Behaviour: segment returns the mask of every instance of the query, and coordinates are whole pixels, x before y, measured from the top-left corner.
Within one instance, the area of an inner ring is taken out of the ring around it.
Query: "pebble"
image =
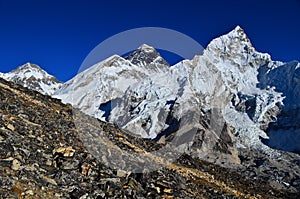
[[[127,172],[123,170],[117,170],[117,176],[120,177],[126,177],[127,176]]]
[[[16,159],[14,159],[12,163],[12,167],[11,168],[16,171],[20,169],[21,164],[20,161],[19,161]]]
[[[33,196],[34,194],[33,190],[28,190],[24,193],[26,193],[26,195],[30,195]]]
[[[83,165],[81,166],[82,170],[82,173],[81,171],[82,175],[86,175],[84,176],[88,175],[88,172],[90,168],[90,165]]]
[[[15,129],[15,128],[12,124],[8,124],[7,128],[12,131],[16,130]]]
[[[60,147],[53,150],[53,154],[63,154],[64,157],[73,157],[75,152],[75,148],[74,150],[71,146],[67,147]]]
[[[57,185],[56,181],[53,179],[46,176],[42,176],[45,181],[53,185]]]

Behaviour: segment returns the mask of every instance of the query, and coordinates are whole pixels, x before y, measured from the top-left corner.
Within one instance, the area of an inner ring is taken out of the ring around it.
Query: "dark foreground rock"
[[[143,173],[136,173],[110,168],[107,163],[109,161],[102,157],[111,153],[119,148],[123,151],[132,151],[136,153],[145,153],[150,150],[156,150],[162,146],[152,141],[130,136],[111,125],[99,121],[74,110],[68,105],[63,105],[60,101],[27,89],[12,83],[0,79],[0,198],[78,198],[82,199],[93,198],[297,198],[297,193],[293,193],[280,189],[275,189],[264,181],[251,179],[245,175],[186,155],[182,155],[177,161],[157,170]],[[110,147],[103,148],[101,159],[98,153],[90,153],[90,148],[85,145],[88,141],[102,145],[113,143]],[[93,137],[85,136],[100,129],[103,138],[93,139]],[[135,164],[132,156],[128,156],[124,158],[124,165]],[[153,163],[161,160],[153,155],[150,157]],[[81,123],[74,121],[74,115],[80,119]],[[110,157],[111,165],[115,164]],[[86,133],[82,134],[83,129]]]

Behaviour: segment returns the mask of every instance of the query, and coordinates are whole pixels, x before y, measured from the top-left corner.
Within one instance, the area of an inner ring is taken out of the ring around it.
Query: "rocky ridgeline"
[[[182,155],[177,161],[155,171],[143,173],[133,173],[107,167],[107,161],[91,154],[83,143],[87,143],[86,137],[92,142],[109,143],[103,138],[108,138],[113,145],[102,153],[108,153],[119,148],[123,151],[133,151],[137,153],[144,153],[150,150],[156,150],[163,146],[150,140],[130,136],[111,125],[99,121],[73,109],[70,105],[64,105],[60,101],[25,88],[11,82],[0,79],[0,191],[0,198],[119,198],[297,198],[297,194],[272,188],[262,181],[254,180],[234,171],[220,167],[204,161],[192,158],[187,155]],[[100,129],[104,137],[96,138],[82,135],[79,131],[84,131],[88,135]],[[78,123],[73,120],[74,115],[83,122]],[[128,159],[124,164],[129,164],[136,161]],[[157,161],[157,158],[153,157],[153,161]]]

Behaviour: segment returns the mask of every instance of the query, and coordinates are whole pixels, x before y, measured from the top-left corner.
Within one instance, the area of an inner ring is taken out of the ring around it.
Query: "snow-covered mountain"
[[[45,71],[42,69],[37,65],[31,63],[27,63],[23,65],[12,71],[8,73],[2,73],[1,72],[0,77],[5,79],[9,81],[12,81],[23,86],[47,95],[52,95],[56,89],[57,90],[62,84],[62,82],[58,81],[54,76],[50,75]]]
[[[217,144],[221,150],[226,150],[231,154],[237,154],[236,148],[252,147],[263,150],[267,153],[275,153],[264,143],[268,142],[272,147],[281,148],[268,137],[272,131],[269,130],[270,122],[276,122],[285,105],[288,95],[292,95],[291,105],[298,107],[298,64],[286,63],[272,61],[269,54],[257,52],[242,28],[238,26],[227,34],[213,40],[207,47],[202,55],[196,55],[193,60],[185,60],[171,67],[159,54],[154,48],[144,44],[125,58],[115,55],[87,69],[76,76],[55,92],[54,97],[62,99],[66,103],[70,103],[88,114],[117,125],[136,135],[157,140],[169,140],[174,137],[174,132],[177,131],[178,140],[184,140],[192,146],[194,137],[202,137],[201,144],[194,152],[198,154],[210,151]],[[292,81],[287,87],[280,87],[281,82],[290,71],[294,71]],[[299,130],[292,133],[298,136]],[[293,149],[300,145],[295,143]],[[194,133],[188,134],[192,128]],[[226,136],[228,141],[223,141]],[[237,159],[231,155],[231,159]],[[286,142],[279,145],[286,145]],[[199,131],[203,132],[198,135]],[[282,70],[288,72],[277,71]]]
[[[169,66],[164,64],[166,62],[153,47],[143,45],[134,52],[127,56],[128,60],[118,55],[114,55],[82,72],[66,83],[54,94],[54,96],[63,100],[63,102],[72,104],[87,114],[95,116],[104,120],[108,107],[105,103],[114,104],[117,100],[123,96],[129,85],[134,85],[157,74],[163,73],[169,69]],[[132,60],[135,64],[134,64],[129,60]]]

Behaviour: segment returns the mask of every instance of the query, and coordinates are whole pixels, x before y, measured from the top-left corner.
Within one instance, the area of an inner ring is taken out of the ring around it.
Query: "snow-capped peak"
[[[18,75],[20,77],[29,79],[28,78],[34,77],[38,79],[41,79],[46,77],[50,77],[50,75],[39,67],[38,65],[27,62],[27,63],[8,73],[11,74]]]
[[[272,61],[270,55],[266,53],[261,53],[256,51],[252,44],[250,40],[244,31],[240,26],[238,26],[228,33],[213,40],[210,43],[207,47],[204,52],[205,55],[215,62],[234,62],[242,68],[247,67],[252,67],[256,68],[265,64]]]
[[[152,52],[156,51],[155,50],[155,48],[146,44],[142,44],[138,49],[149,53]]]
[[[234,37],[235,36],[237,36],[249,39],[248,37],[242,28],[238,25],[233,29],[233,30],[228,33],[228,35],[230,35]]]
[[[38,66],[38,65],[27,62],[27,63],[8,73],[3,74],[3,78],[9,81],[12,81],[23,86],[42,93],[43,94],[51,95],[53,92],[63,84],[59,81],[53,76],[49,74]]]

